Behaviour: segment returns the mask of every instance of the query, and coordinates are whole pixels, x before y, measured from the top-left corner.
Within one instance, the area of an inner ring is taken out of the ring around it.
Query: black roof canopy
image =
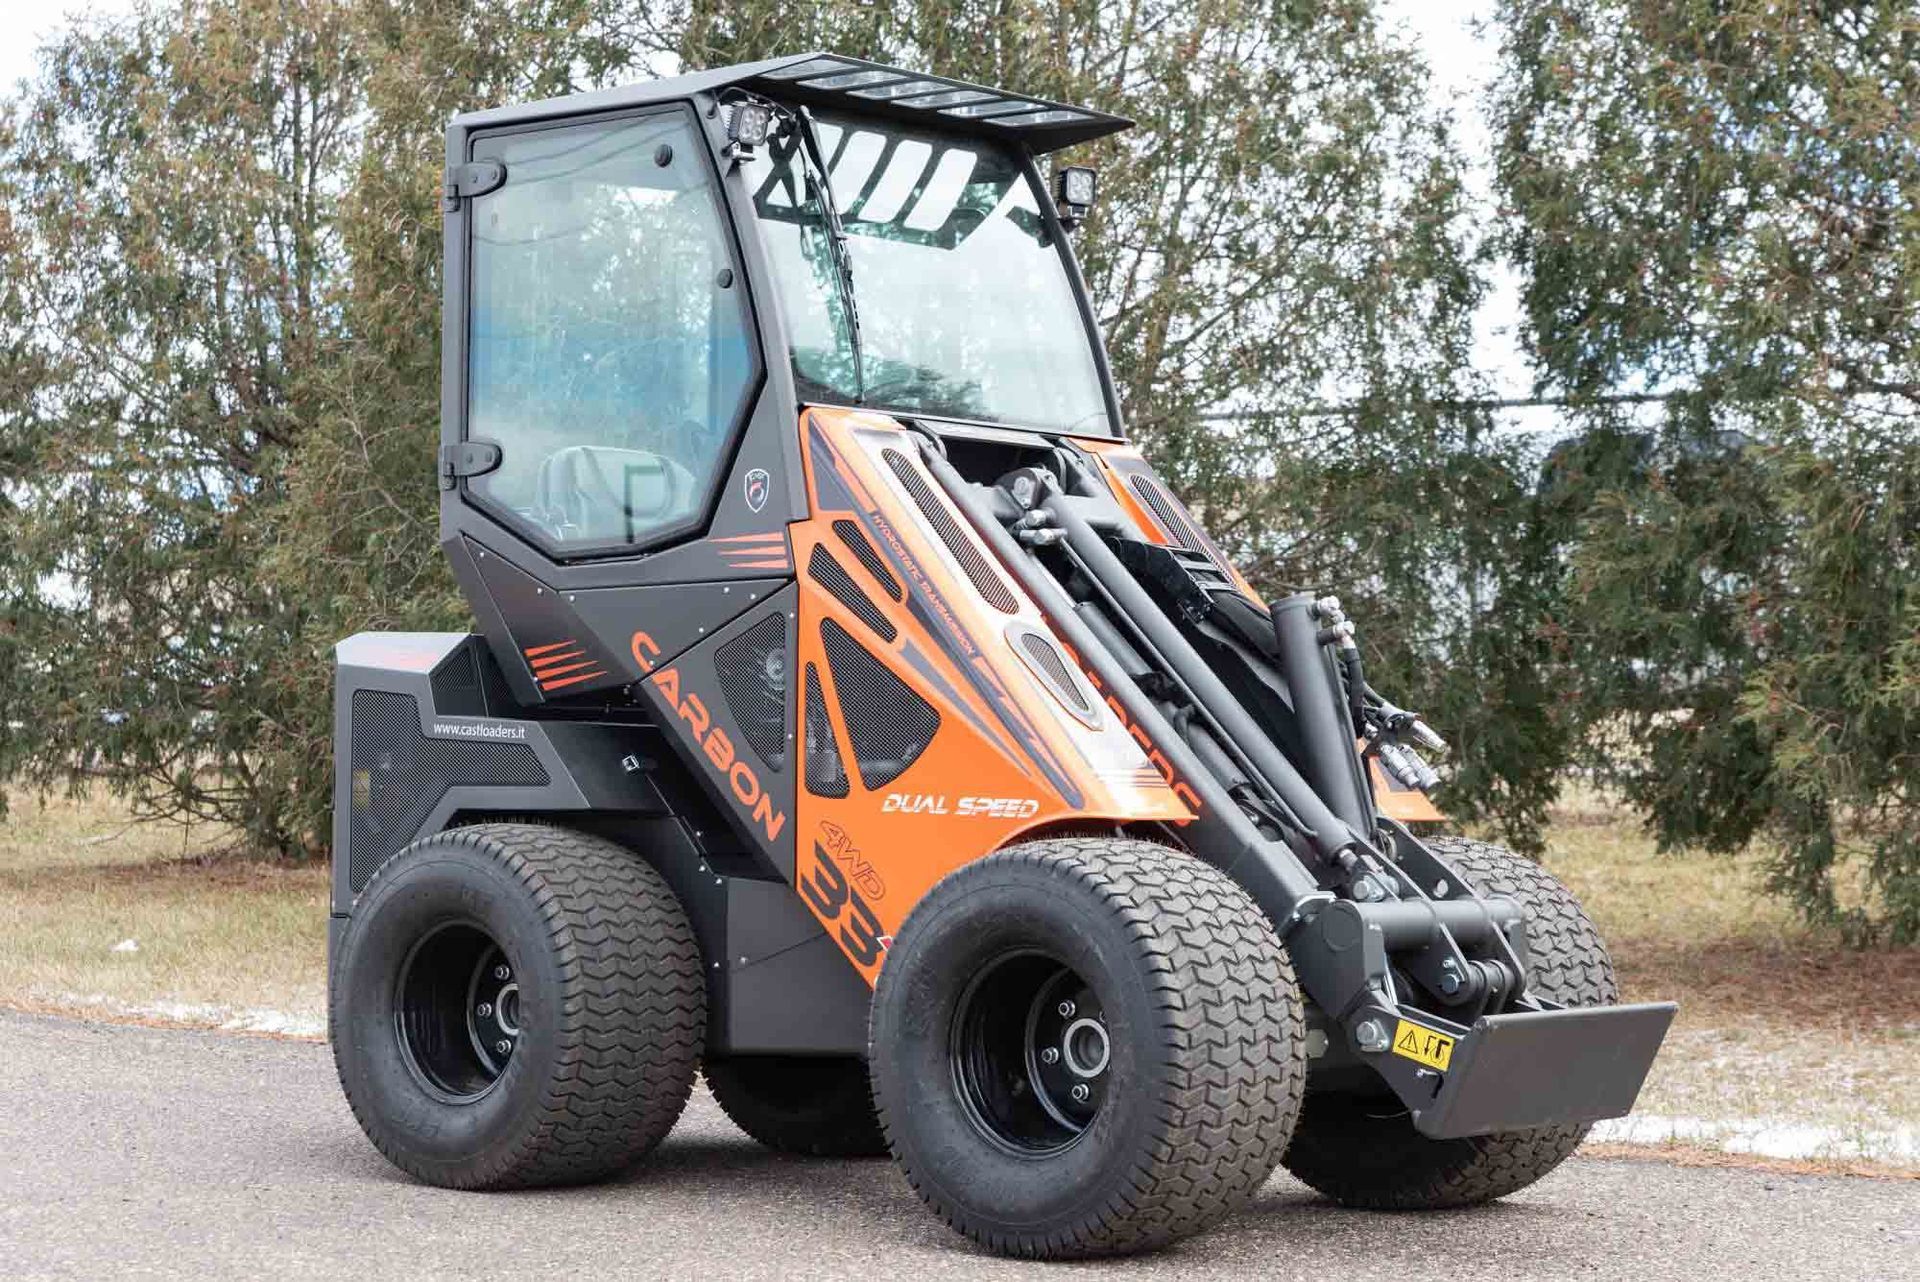
[[[1040,155],[1123,130],[1134,123],[1125,118],[998,89],[907,70],[837,54],[815,51],[559,98],[468,113],[456,117],[454,125],[468,130],[525,122],[582,112],[642,105],[737,87],[782,99],[1006,138]]]

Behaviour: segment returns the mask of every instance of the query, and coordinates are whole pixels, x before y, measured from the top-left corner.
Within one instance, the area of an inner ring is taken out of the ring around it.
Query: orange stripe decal
[[[597,678],[605,675],[604,670],[597,670],[557,680],[542,681],[541,688],[546,691],[552,691]]]
[[[595,662],[591,660],[544,669],[536,673],[536,678],[544,684],[559,676],[597,666]]]

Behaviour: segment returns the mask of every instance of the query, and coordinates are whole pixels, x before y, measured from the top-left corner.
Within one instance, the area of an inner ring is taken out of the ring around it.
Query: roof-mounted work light
[[[1095,202],[1097,191],[1097,171],[1090,167],[1080,166],[1066,166],[1056,171],[1054,190],[1057,214],[1062,225],[1071,231],[1086,217]]]
[[[727,129],[728,145],[724,153],[731,162],[751,158],[754,148],[766,143],[776,130],[776,110],[771,103],[761,99],[746,97],[733,103],[728,118]]]

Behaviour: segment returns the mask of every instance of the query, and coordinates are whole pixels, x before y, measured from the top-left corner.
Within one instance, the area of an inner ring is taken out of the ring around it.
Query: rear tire
[[[1432,1139],[1420,1134],[1396,1098],[1309,1093],[1283,1164],[1291,1173],[1320,1192],[1348,1206],[1390,1210],[1426,1210],[1472,1205],[1505,1196],[1539,1180],[1572,1154],[1590,1129],[1584,1125],[1549,1127],[1463,1138]],[[1539,865],[1499,847],[1466,838],[1435,838],[1428,844],[1483,896],[1512,898],[1525,911],[1532,964],[1531,991],[1570,1006],[1613,1005],[1619,998],[1614,972],[1603,941],[1573,895]]]
[[[913,909],[886,957],[874,996],[871,1038],[875,1102],[892,1151],[915,1192],[944,1222],[992,1251],[1031,1258],[1070,1258],[1148,1250],[1205,1229],[1245,1203],[1270,1174],[1291,1132],[1304,1083],[1304,1008],[1293,972],[1264,915],[1234,882],[1196,858],[1146,841],[1062,837],[1016,846],[950,873]]]
[[[866,1062],[858,1057],[746,1055],[708,1060],[702,1069],[710,1090],[722,1110],[744,1133],[773,1150],[813,1157],[866,1157],[886,1155],[887,1145],[874,1110]]]
[[[684,911],[659,873],[632,852],[608,840],[560,828],[494,822],[443,832],[400,851],[376,872],[356,905],[331,976],[330,1033],[338,1073],[355,1117],[376,1147],[400,1169],[427,1183],[462,1189],[501,1189],[587,1182],[614,1174],[650,1151],[673,1126],[689,1097],[704,1039],[705,987],[697,945]]]

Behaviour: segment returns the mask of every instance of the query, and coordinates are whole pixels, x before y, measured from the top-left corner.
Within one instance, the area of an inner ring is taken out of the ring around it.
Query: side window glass
[[[476,143],[475,158],[502,161],[506,184],[472,202],[470,264],[468,438],[500,445],[500,467],[470,481],[470,493],[549,544],[572,550],[648,543],[690,527],[702,515],[752,371],[747,319],[709,172],[690,121],[677,112],[491,138]]]

